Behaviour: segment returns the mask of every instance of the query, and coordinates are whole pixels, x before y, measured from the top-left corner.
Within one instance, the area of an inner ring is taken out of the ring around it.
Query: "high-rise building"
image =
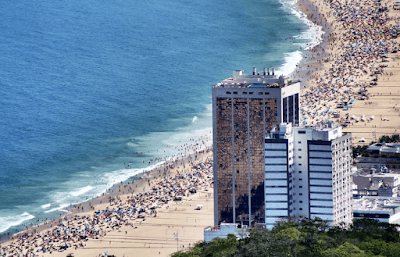
[[[299,103],[300,84],[282,76],[276,77],[273,70],[268,72],[265,68],[261,75],[254,68],[252,74],[245,75],[242,71],[235,71],[232,78],[228,78],[217,84],[212,88],[213,110],[213,136],[214,158],[214,222],[216,226],[222,222],[231,223],[238,223],[254,225],[258,223],[265,224],[265,212],[264,189],[265,172],[264,143],[265,136],[277,125],[283,122],[290,122],[298,125],[300,122]]]
[[[277,220],[290,216],[297,216],[311,218],[318,217],[332,224],[338,224],[343,222],[349,225],[352,221],[352,192],[351,185],[352,181],[351,170],[352,161],[351,134],[343,134],[341,127],[314,128],[310,127],[294,127],[289,123],[282,123],[277,130],[270,133],[265,140],[265,225],[271,229]]]

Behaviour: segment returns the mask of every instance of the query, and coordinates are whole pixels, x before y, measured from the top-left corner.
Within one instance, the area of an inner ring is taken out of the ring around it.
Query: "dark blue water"
[[[233,70],[240,69],[250,72],[253,67],[278,67],[282,73],[290,73],[301,58],[301,44],[308,42],[304,35],[309,27],[294,14],[291,5],[273,0],[224,1],[218,0],[189,1],[185,0],[111,1],[79,1],[21,0],[0,4],[0,232],[13,232],[24,224],[57,215],[69,204],[83,201],[103,192],[113,184],[136,174],[148,166],[151,159],[178,154],[175,147],[210,131],[211,123],[210,98],[212,85],[231,75]],[[286,40],[303,32],[302,39]],[[127,170],[126,162],[132,165]]]

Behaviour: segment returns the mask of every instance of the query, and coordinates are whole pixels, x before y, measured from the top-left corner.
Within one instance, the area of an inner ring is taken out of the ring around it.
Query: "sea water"
[[[211,133],[211,91],[212,85],[231,75],[233,70],[242,69],[249,73],[253,68],[276,67],[278,74],[290,75],[302,58],[303,51],[318,43],[322,32],[295,9],[292,1],[262,0],[246,0],[236,1],[208,0],[198,1],[176,0],[56,1],[45,0],[31,1],[22,0],[3,3],[0,10],[0,233],[15,232],[25,225],[61,216],[70,204],[81,203],[101,194],[113,185],[149,169],[167,157],[172,158],[183,151],[178,147]]]

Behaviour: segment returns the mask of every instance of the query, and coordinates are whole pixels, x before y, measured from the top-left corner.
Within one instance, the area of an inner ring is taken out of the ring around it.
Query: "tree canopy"
[[[360,219],[354,220],[353,224],[347,228],[343,226],[337,226],[331,227],[324,221],[318,218],[312,219],[306,219],[292,218],[279,221],[272,230],[262,229],[251,229],[248,238],[238,239],[233,235],[228,235],[228,239],[215,239],[209,243],[200,242],[188,251],[174,253],[173,257],[237,256],[284,257],[292,256],[299,257],[323,257],[327,256],[338,257],[357,257],[388,256],[392,257],[396,256],[400,256],[400,248],[399,225],[383,223],[370,219]]]

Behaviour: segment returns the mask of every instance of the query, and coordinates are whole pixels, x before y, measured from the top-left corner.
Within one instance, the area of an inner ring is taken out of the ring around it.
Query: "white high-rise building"
[[[351,163],[352,163],[351,134],[343,134],[341,127],[330,127],[318,129],[309,127],[292,127],[291,123],[284,123],[279,125],[279,129],[271,133],[265,140],[265,179],[264,183],[265,203],[265,221],[267,228],[272,228],[278,219],[290,216],[300,216],[311,218],[318,217],[335,225],[343,222],[348,224],[352,222]]]

